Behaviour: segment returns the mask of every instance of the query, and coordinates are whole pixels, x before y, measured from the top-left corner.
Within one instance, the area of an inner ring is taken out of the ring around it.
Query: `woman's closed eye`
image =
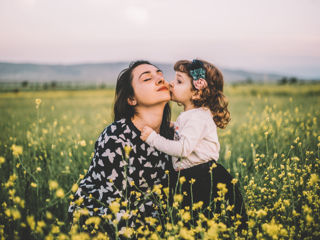
[[[147,78],[143,80],[145,82],[151,80],[151,78]]]

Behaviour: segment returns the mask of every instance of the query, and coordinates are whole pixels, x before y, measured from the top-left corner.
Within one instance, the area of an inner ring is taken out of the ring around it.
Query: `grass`
[[[218,132],[221,149],[219,162],[227,168],[239,181],[247,206],[249,218],[249,228],[247,233],[248,239],[314,239],[320,237],[320,209],[319,164],[320,130],[319,126],[320,84],[309,85],[259,85],[227,86],[225,92],[230,101],[231,123],[226,129]],[[86,172],[93,153],[94,143],[100,133],[112,120],[113,89],[103,90],[55,91],[33,91],[0,94],[0,188],[0,239],[28,238],[37,239],[89,239],[89,235],[78,231],[75,227],[70,230],[70,225],[67,221],[67,209],[76,183]],[[119,233],[124,237],[137,236],[156,239],[191,239],[200,237],[204,239],[230,238],[235,239],[242,237],[235,232],[236,226],[226,227],[227,223],[221,220],[223,213],[214,218],[202,218],[198,225],[189,225],[187,210],[177,208],[177,215],[172,223],[172,218],[161,229],[158,221],[154,219],[154,229],[126,229]],[[182,108],[172,103],[172,118],[175,120]],[[102,239],[108,237],[96,230],[92,233],[91,238]],[[92,218],[92,225],[96,224],[98,220]]]

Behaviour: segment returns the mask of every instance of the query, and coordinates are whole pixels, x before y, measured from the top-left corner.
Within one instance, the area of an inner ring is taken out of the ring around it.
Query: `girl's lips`
[[[166,87],[164,86],[160,88],[156,91],[166,91],[170,90]]]

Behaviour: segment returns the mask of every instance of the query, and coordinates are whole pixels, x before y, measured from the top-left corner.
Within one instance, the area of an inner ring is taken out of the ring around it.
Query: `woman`
[[[172,138],[173,132],[169,127],[170,119],[170,109],[168,103],[170,99],[169,84],[165,81],[161,70],[147,61],[138,61],[132,63],[120,73],[117,81],[114,108],[114,122],[104,129],[95,144],[95,153],[85,178],[79,183],[79,187],[69,208],[69,213],[74,215],[75,210],[87,208],[89,215],[105,216],[109,223],[107,232],[112,235],[123,226],[136,227],[142,224],[145,217],[156,217],[160,214],[153,200],[156,196],[153,191],[155,187],[162,188],[167,186],[168,180],[167,171],[172,165],[169,156],[149,146],[140,139],[141,130],[146,125],[150,126],[163,136]]]

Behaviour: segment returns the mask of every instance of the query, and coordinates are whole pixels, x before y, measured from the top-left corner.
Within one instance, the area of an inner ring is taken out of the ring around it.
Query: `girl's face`
[[[176,75],[174,80],[170,82],[171,99],[176,102],[183,104],[185,106],[187,106],[191,104],[191,99],[193,95],[192,88],[191,79],[186,73],[180,72],[176,72]]]
[[[132,72],[132,86],[134,90],[134,96],[132,99],[128,99],[129,105],[132,100],[131,105],[140,106],[148,106],[156,105],[160,103],[167,103],[170,99],[169,84],[164,79],[162,71],[156,67],[152,65],[146,64],[141,64],[135,68]]]

